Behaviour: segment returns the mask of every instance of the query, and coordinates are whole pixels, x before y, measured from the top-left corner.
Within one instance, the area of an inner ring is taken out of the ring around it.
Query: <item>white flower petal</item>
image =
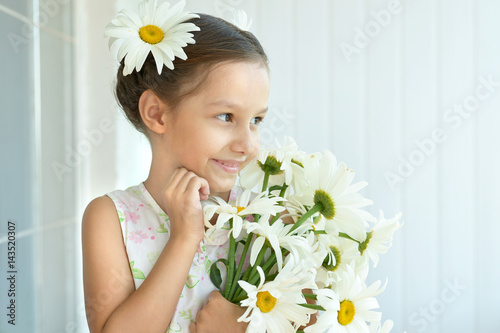
[[[265,238],[263,237],[258,237],[254,242],[254,243],[252,246],[250,259],[250,263],[252,266],[255,265],[256,259],[265,241]]]

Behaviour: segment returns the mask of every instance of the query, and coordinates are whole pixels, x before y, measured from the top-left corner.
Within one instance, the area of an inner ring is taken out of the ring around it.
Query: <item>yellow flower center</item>
[[[256,304],[260,311],[264,313],[270,312],[275,306],[277,301],[277,299],[271,295],[268,291],[263,291],[265,292],[259,292],[257,295],[257,300]]]
[[[342,325],[346,325],[350,324],[353,320],[355,315],[355,309],[354,305],[351,301],[345,300],[340,303],[340,309],[338,312],[338,322]]]
[[[232,206],[237,209],[237,214],[238,214],[246,208],[247,207],[236,206]]]
[[[156,44],[162,41],[164,37],[164,34],[162,30],[158,27],[154,25],[147,25],[140,28],[139,33],[140,38],[145,42],[151,44]]]

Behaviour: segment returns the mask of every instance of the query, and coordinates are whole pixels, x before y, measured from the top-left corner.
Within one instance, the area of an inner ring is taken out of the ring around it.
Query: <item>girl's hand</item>
[[[220,292],[216,290],[209,295],[208,301],[204,306],[197,314],[196,321],[191,324],[189,328],[191,333],[234,333],[245,332],[248,324],[243,322],[237,322],[237,319],[243,315],[246,310],[242,307],[228,301],[222,296]]]
[[[167,211],[166,212],[169,217],[171,226],[171,233],[170,238],[179,238],[183,240],[192,240],[197,246],[204,236],[204,223],[201,200],[207,200],[209,193],[209,185],[207,181],[184,168],[179,168],[174,173],[169,183],[164,191],[164,203]]]

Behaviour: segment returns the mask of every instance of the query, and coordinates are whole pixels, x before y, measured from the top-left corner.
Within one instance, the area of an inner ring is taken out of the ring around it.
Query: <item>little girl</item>
[[[149,175],[145,181],[124,191],[118,190],[93,200],[86,209],[83,218],[83,261],[85,298],[88,324],[91,332],[245,332],[246,324],[237,322],[244,309],[225,300],[211,282],[207,271],[211,263],[227,255],[228,245],[227,239],[206,240],[201,202],[213,194],[228,200],[235,183],[237,174],[256,154],[259,147],[259,124],[266,114],[269,92],[269,74],[267,57],[255,36],[221,19],[202,14],[182,13],[183,2],[171,8],[166,4],[157,7],[155,0],[140,5],[141,16],[129,11],[120,13],[106,29],[121,64],[117,75],[116,96],[128,119],[150,142],[153,156]]]

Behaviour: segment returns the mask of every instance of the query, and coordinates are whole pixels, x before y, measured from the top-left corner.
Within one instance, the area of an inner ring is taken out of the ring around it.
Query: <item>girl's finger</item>
[[[187,172],[188,172],[188,170],[184,168],[180,168],[176,169],[171,177],[169,184],[168,183],[167,187],[171,186],[175,187],[178,186],[179,183]]]
[[[184,193],[188,191],[188,187],[193,178],[194,179],[198,178],[198,177],[195,173],[188,171],[187,171],[180,180],[177,186],[179,193]]]
[[[186,190],[186,192],[191,193],[197,193],[200,197],[200,199],[202,195],[201,190],[207,186],[209,186],[208,185],[207,181],[202,178],[198,177],[193,177],[188,184]]]
[[[208,181],[205,179],[200,177],[201,182],[201,186],[198,191],[199,191],[201,201],[202,200],[207,200],[210,193],[210,190]]]

